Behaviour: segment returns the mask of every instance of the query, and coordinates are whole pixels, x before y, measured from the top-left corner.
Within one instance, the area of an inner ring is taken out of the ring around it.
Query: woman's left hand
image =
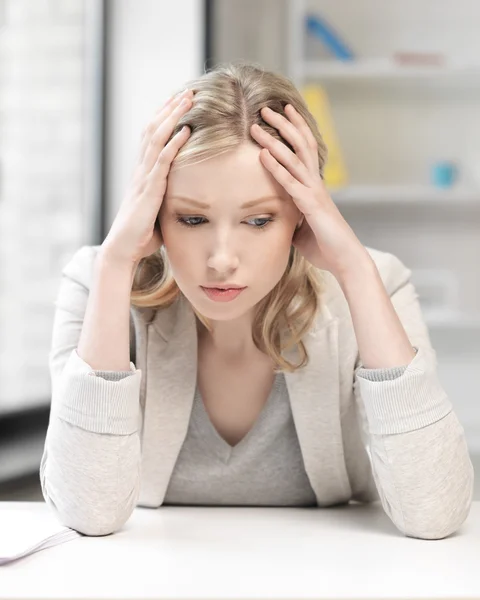
[[[262,118],[273,127],[279,130],[280,134],[294,148],[295,154],[283,143],[272,136],[258,125],[251,125],[251,135],[263,148],[260,153],[262,163],[272,174],[292,198],[298,208],[304,216],[303,223],[293,236],[292,243],[305,258],[316,267],[327,270],[340,279],[360,261],[369,261],[368,253],[342,215],[328,193],[320,175],[318,156],[317,143],[308,125],[299,113],[290,105],[286,105],[285,110],[286,117],[266,107],[261,110]]]

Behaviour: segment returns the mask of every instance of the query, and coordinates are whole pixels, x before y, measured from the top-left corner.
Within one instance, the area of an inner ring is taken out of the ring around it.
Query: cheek
[[[252,250],[250,264],[254,265],[255,272],[264,275],[268,273],[268,281],[275,280],[275,282],[282,276],[288,264],[291,250],[291,236],[284,232],[276,236],[265,234],[264,238],[260,233],[261,241]]]
[[[165,220],[162,224],[162,230],[163,240],[168,257],[172,267],[177,269],[181,268],[183,270],[191,264],[195,256],[195,251],[193,247],[191,236],[188,235],[189,231],[185,232],[175,223]]]
[[[259,243],[262,247],[263,251],[262,254],[270,259],[278,259],[278,258],[289,254],[292,241],[292,235],[289,226],[283,226],[271,231],[272,232],[258,235],[260,238]]]
[[[171,263],[187,269],[190,264],[193,268],[196,258],[198,257],[198,253],[187,237],[180,235],[172,235],[165,243],[166,249]]]
[[[181,248],[181,246],[188,242],[188,237],[181,226],[175,221],[175,217],[169,213],[164,215],[161,215],[160,220],[163,237],[166,247],[172,252],[176,251],[177,248]]]

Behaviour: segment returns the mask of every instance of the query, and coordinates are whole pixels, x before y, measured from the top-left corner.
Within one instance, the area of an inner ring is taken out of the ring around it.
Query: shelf
[[[329,190],[332,198],[337,205],[353,205],[401,203],[430,203],[445,206],[455,207],[462,203],[462,207],[480,207],[480,189],[460,187],[454,187],[447,189],[440,189],[427,185],[409,185],[355,185]]]
[[[480,64],[464,62],[453,60],[447,61],[444,66],[402,65],[389,58],[364,58],[351,61],[329,60],[307,60],[302,63],[301,70],[305,78],[358,79],[396,79],[411,78],[423,81],[427,78],[444,78],[464,76],[468,76],[467,82],[471,83],[471,78],[477,78],[480,83]]]

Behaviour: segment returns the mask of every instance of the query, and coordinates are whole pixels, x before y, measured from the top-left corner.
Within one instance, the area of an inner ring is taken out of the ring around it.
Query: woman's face
[[[164,243],[177,285],[194,307],[205,317],[217,320],[230,320],[244,314],[268,294],[281,278],[287,266],[294,230],[302,215],[286,191],[263,166],[259,157],[260,147],[248,142],[234,151],[169,173],[166,192],[159,216]],[[234,284],[247,287],[234,299],[227,302],[213,301],[201,287]],[[261,198],[266,199],[249,207],[242,205]],[[196,206],[193,201],[205,203],[205,207]]]

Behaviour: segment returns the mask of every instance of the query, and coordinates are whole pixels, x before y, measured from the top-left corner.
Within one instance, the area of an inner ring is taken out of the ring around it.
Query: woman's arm
[[[50,418],[40,472],[43,495],[62,523],[87,535],[105,535],[119,529],[130,516],[136,504],[140,483],[139,396],[141,373],[131,362],[127,372],[129,352],[129,300],[131,275],[101,265],[95,269],[93,265],[97,250],[93,247],[82,247],[64,269],[57,300],[49,362],[52,386],[52,401]],[[82,337],[83,343],[79,354],[76,347]],[[93,363],[88,364],[81,355]]]
[[[444,538],[458,529],[468,516],[472,502],[474,474],[464,431],[438,378],[436,358],[422,314],[416,291],[410,280],[411,272],[395,256],[383,253],[382,279],[378,274],[368,275],[369,270],[359,270],[359,277],[366,273],[362,286],[358,280],[345,285],[346,290],[359,348],[354,389],[368,443],[375,482],[385,511],[397,527],[408,536],[429,539]],[[418,350],[412,359],[408,361],[412,347]]]

